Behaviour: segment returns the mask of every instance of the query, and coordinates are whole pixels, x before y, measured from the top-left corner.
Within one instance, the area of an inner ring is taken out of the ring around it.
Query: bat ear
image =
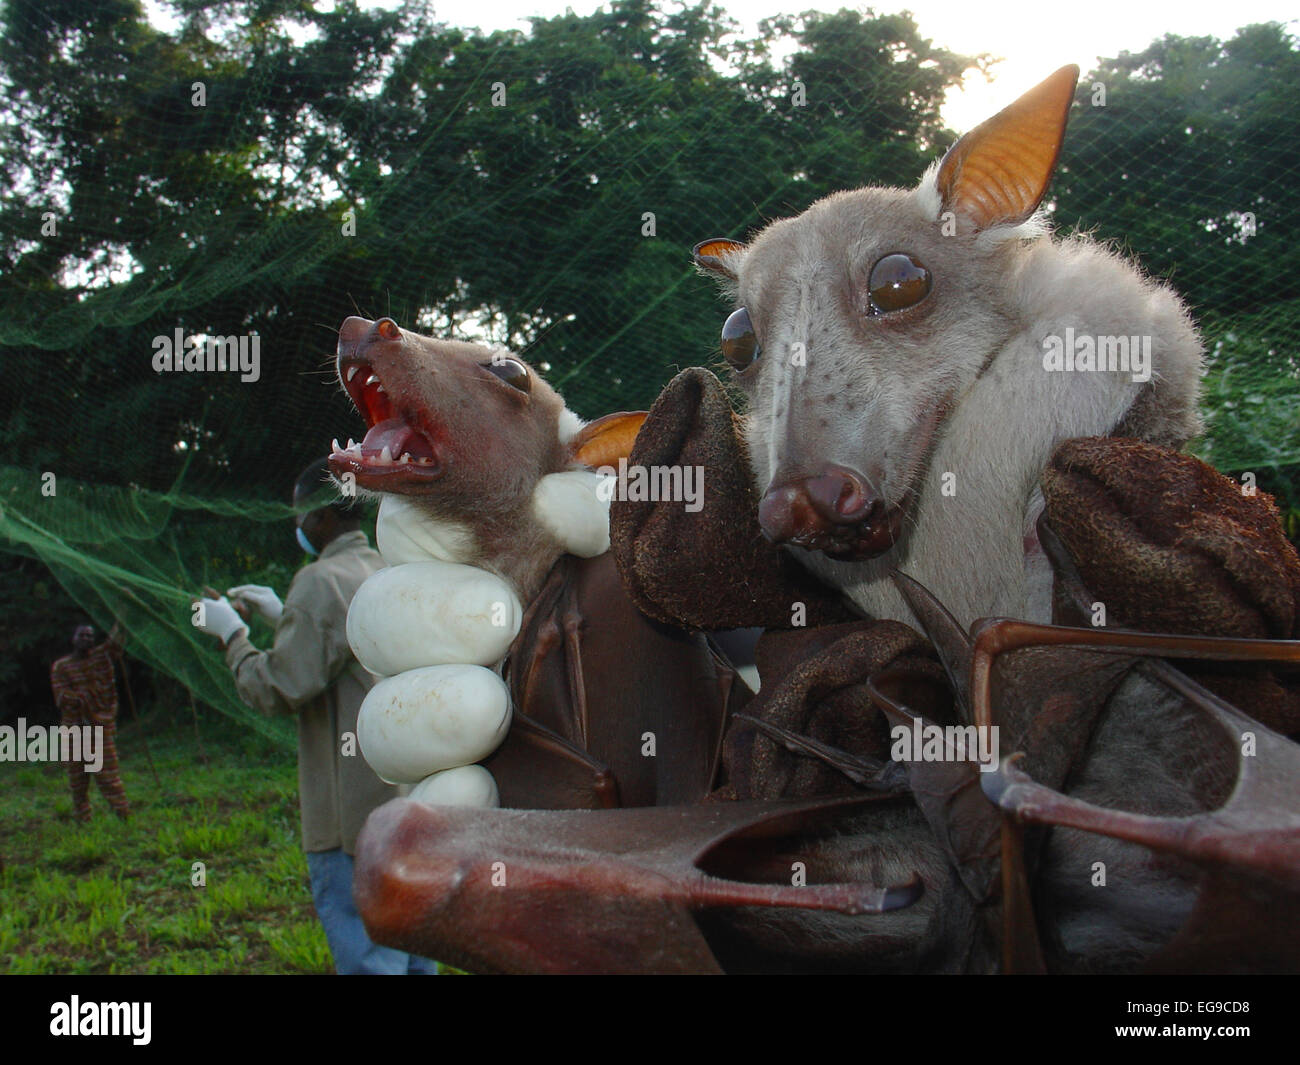
[[[999,224],[1016,224],[1029,219],[1045,194],[1057,162],[1079,69],[1075,64],[1063,67],[997,114],[962,137],[944,156],[936,180],[943,212],[951,211],[978,232]]]
[[[617,412],[598,419],[583,426],[569,441],[572,461],[594,469],[604,466],[617,465],[618,460],[629,456],[638,431],[647,416],[647,412]]]
[[[693,250],[693,259],[697,268],[734,283],[737,279],[736,267],[740,258],[747,249],[743,243],[725,238],[714,238],[698,243]]]

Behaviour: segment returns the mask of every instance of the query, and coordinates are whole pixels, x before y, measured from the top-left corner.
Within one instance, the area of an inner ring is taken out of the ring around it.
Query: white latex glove
[[[469,529],[457,523],[435,521],[421,508],[398,495],[386,494],[380,501],[376,522],[376,547],[389,567],[414,562],[437,561],[465,563],[473,557],[475,550],[474,539]]]
[[[378,777],[390,783],[415,783],[434,773],[471,765],[489,756],[505,738],[511,719],[511,703],[507,686],[493,670],[471,664],[445,664],[411,669],[379,681],[366,696],[358,714],[357,737],[363,755]]]
[[[235,634],[241,631],[247,632],[247,625],[229,603],[225,596],[219,599],[206,598],[197,600],[194,605],[202,606],[202,610],[192,609],[192,622],[195,627],[206,634],[218,637],[224,643],[228,643]]]
[[[474,764],[442,771],[429,776],[411,789],[408,798],[430,805],[443,805],[489,807],[499,806],[499,795],[495,781],[490,772],[482,766]]]
[[[389,677],[420,667],[459,663],[492,667],[504,657],[521,627],[523,608],[510,585],[495,574],[469,565],[431,560],[391,565],[368,578],[355,595],[348,610],[346,633],[353,651],[361,665],[378,676]]]
[[[591,470],[583,469],[554,473],[543,476],[535,488],[532,502],[534,514],[549,530],[568,553],[584,558],[602,555],[610,548],[609,525],[610,504],[616,484],[614,479]]]
[[[499,798],[490,773],[474,763],[488,756],[503,740],[512,717],[508,689],[495,670],[519,630],[523,609],[512,587],[496,575],[465,563],[474,553],[474,541],[466,529],[455,523],[437,521],[399,496],[385,495],[380,505],[375,539],[389,567],[369,577],[348,608],[347,636],[359,663],[382,679],[366,696],[358,716],[357,735],[363,756],[380,777],[392,783],[422,783],[410,797],[429,804],[496,806]]]
[[[352,650],[363,667],[384,678],[368,693],[359,712],[357,734],[362,753],[379,777],[393,783],[411,783],[485,759],[504,739],[511,717],[509,691],[495,669],[519,630],[523,609],[511,587],[496,575],[469,565],[429,560],[391,566],[367,578],[350,604],[346,629]],[[437,788],[427,788],[418,796],[425,802],[482,805],[496,805],[496,786],[486,787],[480,779],[491,775],[479,767],[475,773],[455,774]],[[453,779],[471,786],[445,788]]]
[[[512,716],[508,688],[499,676],[499,664],[519,630],[524,608],[512,587],[497,575],[467,564],[475,556],[475,543],[466,526],[438,521],[399,496],[385,495],[379,509],[375,539],[389,568],[370,576],[353,599],[347,619],[348,640],[360,664],[383,679],[369,692],[359,712],[357,734],[362,753],[378,775],[391,783],[418,783],[409,797],[433,805],[497,806],[500,798],[490,772],[475,763],[487,757],[504,739]],[[566,551],[588,558],[608,550],[609,483],[591,470],[574,470],[543,476],[533,496],[533,513]]]
[[[283,604],[273,589],[268,586],[247,584],[228,588],[227,596],[243,601],[257,611],[272,624],[277,623],[283,611]]]

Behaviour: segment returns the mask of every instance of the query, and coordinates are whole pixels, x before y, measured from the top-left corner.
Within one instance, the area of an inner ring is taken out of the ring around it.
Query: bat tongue
[[[379,422],[369,429],[361,443],[361,453],[366,460],[382,462],[383,451],[387,449],[390,461],[397,461],[405,454],[409,454],[412,460],[428,459],[433,460],[438,457],[429,441],[402,418],[396,417]]]

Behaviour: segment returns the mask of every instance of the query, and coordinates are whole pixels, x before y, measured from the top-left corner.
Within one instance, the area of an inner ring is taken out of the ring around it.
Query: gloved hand
[[[193,611],[192,622],[195,627],[206,634],[218,637],[224,645],[239,631],[247,632],[247,626],[224,596],[218,599],[208,598],[196,600],[194,604],[201,604],[204,609]]]
[[[232,587],[227,590],[227,595],[238,600],[241,600],[255,609],[272,624],[277,623],[283,612],[283,603],[273,589],[268,586],[247,584]]]
[[[496,575],[463,562],[461,538],[445,537],[436,522],[398,496],[385,496],[380,505],[376,539],[389,566],[368,578],[351,602],[347,622],[348,640],[361,666],[382,678],[366,697],[359,713],[357,733],[362,753],[376,774],[392,783],[415,785],[410,798],[432,804],[496,806],[498,791],[489,771],[475,763],[488,756],[504,739],[511,717],[510,696],[496,669],[520,627],[523,609],[511,587]]]
[[[376,541],[388,567],[369,577],[348,608],[347,637],[360,665],[382,678],[367,696],[359,712],[357,735],[362,753],[378,775],[391,783],[416,784],[410,798],[432,804],[496,806],[500,796],[490,772],[476,763],[489,756],[505,738],[513,714],[508,688],[499,675],[500,665],[521,626],[524,609],[511,585],[498,576],[471,564],[472,547],[459,529],[444,527],[398,495],[384,495],[377,516]],[[568,551],[587,558],[608,550],[608,500],[599,490],[602,478],[590,471],[567,471],[543,476],[533,496],[534,512]]]

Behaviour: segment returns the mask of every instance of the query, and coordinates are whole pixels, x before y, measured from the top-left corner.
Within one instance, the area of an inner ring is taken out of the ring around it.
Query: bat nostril
[[[907,502],[890,506],[876,492],[870,479],[848,468],[829,463],[820,474],[769,486],[759,504],[759,524],[765,536],[772,542],[825,553],[828,558],[840,560],[873,558],[889,550],[899,539]]]
[[[375,331],[380,338],[387,340],[398,340],[401,336],[401,330],[395,321],[390,318],[386,317],[378,320],[375,324]]]
[[[869,520],[875,511],[882,508],[881,502],[871,488],[864,483],[864,479],[846,467],[830,466],[819,476],[805,481],[803,487],[811,507],[823,519],[837,525],[855,525]]]
[[[845,530],[871,523],[886,507],[860,475],[844,467],[828,466],[820,475],[770,487],[760,501],[758,517],[763,533],[773,542],[811,544],[829,536],[840,537],[836,530]]]
[[[356,316],[349,316],[341,325],[339,331],[339,338],[340,344],[355,345],[368,335],[374,324],[370,320]]]

